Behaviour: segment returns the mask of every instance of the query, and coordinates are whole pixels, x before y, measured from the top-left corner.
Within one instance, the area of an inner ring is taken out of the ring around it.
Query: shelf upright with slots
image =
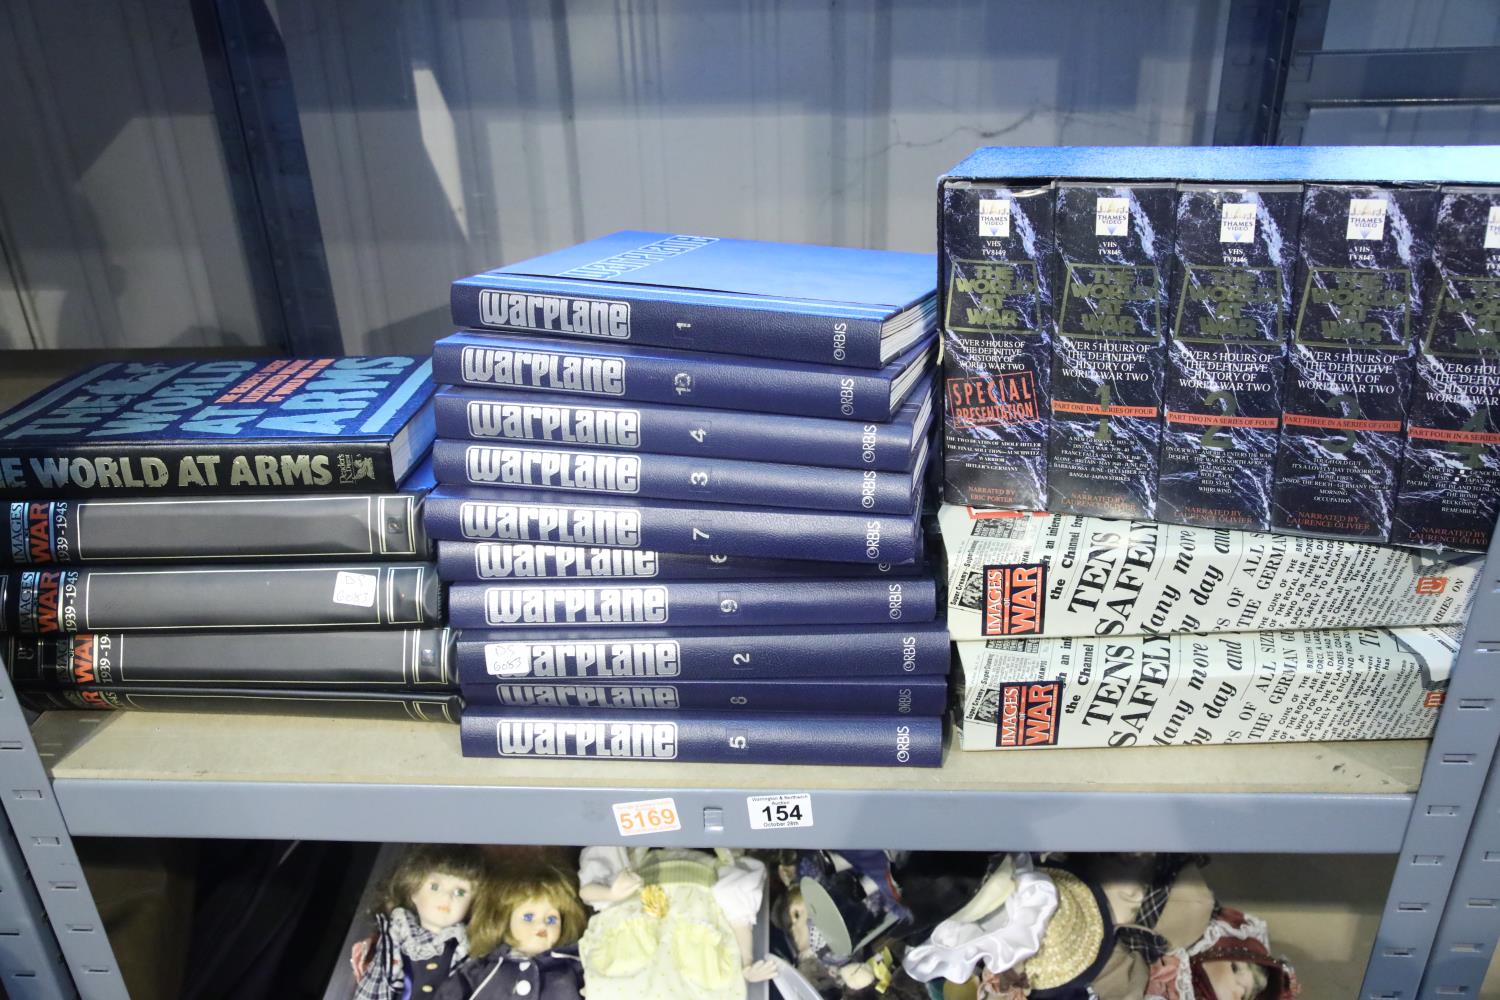
[[[76,993],[88,1000],[127,1000],[128,994],[46,770],[40,758],[26,716],[15,695],[7,671],[0,669],[0,789],[9,830],[0,832],[1,851],[0,919],[14,922],[15,937],[5,936],[0,949],[0,975],[8,996],[65,997]]]
[[[1500,758],[1491,761],[1489,773],[1438,924],[1436,937],[1416,996],[1421,1000],[1477,995],[1487,973],[1500,933]],[[1486,695],[1470,694],[1469,710],[1493,712],[1500,704],[1500,662],[1500,642],[1489,638],[1500,631],[1479,632],[1472,647],[1470,673],[1489,673],[1491,692]]]
[[[5,996],[19,1000],[53,1000],[72,994],[72,981],[66,964],[17,841],[8,828],[0,831],[0,988]]]
[[[1466,937],[1466,898],[1479,898],[1481,883],[1489,882],[1491,904],[1500,892],[1500,880],[1486,868],[1484,841],[1500,849],[1500,790],[1491,790],[1481,799],[1500,738],[1500,674],[1494,661],[1500,653],[1500,535],[1496,534],[1483,567],[1468,625],[1426,761],[1361,994],[1361,1000],[1407,1000],[1418,995],[1419,984],[1448,976],[1450,967],[1476,994],[1485,972],[1484,963],[1451,962],[1451,945]],[[1494,913],[1471,922],[1486,929],[1478,941],[1488,940],[1486,960],[1500,928],[1500,920]]]

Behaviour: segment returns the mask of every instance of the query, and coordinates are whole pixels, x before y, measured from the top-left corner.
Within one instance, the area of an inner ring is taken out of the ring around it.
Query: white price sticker
[[[1492,206],[1489,210],[1484,245],[1485,249],[1500,249],[1500,206]]]
[[[809,828],[814,825],[810,793],[778,794],[746,797],[750,827],[754,830]]]
[[[680,816],[672,797],[612,804],[618,831],[621,836],[632,836],[682,830]]]
[[[513,677],[529,675],[530,671],[530,646],[524,643],[486,643],[484,649],[487,673],[493,676]]]
[[[367,574],[353,572],[341,571],[337,574],[333,599],[335,603],[351,606],[370,608],[375,605],[378,586],[378,573]]]

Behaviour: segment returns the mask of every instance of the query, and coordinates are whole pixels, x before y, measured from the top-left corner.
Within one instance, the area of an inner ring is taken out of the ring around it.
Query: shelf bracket
[[[32,882],[51,930],[44,925],[21,929],[21,937],[35,942],[35,947],[54,956],[58,947],[66,967],[55,961],[39,962],[35,968],[39,986],[43,975],[53,976],[55,988],[34,995],[52,997],[78,995],[87,1000],[128,1000],[127,990],[48,776],[30,732],[29,723],[10,682],[8,670],[0,669],[0,793],[18,851]],[[13,987],[12,970],[5,970],[4,988],[12,998],[27,995]],[[0,870],[6,886],[19,883],[10,873]],[[71,984],[65,987],[63,981],[71,973]]]
[[[1408,1000],[1416,996],[1439,938],[1440,920],[1469,893],[1464,880],[1457,877],[1486,783],[1500,736],[1500,624],[1500,535],[1496,533],[1482,571],[1469,622],[1449,683],[1401,850],[1374,947],[1359,996],[1363,1000]],[[1490,835],[1491,845],[1500,849],[1500,819],[1476,828]],[[1491,948],[1500,917],[1493,916],[1488,924]],[[1449,934],[1461,933],[1457,925],[1449,919]],[[1497,808],[1492,795],[1489,806],[1491,813]]]
[[[1423,1000],[1457,996],[1476,996],[1486,976],[1500,932],[1500,761],[1493,761],[1468,840],[1459,861],[1453,884],[1441,916],[1435,941],[1417,996]],[[1487,699],[1473,699],[1460,711],[1492,714],[1500,710],[1500,703]],[[1492,662],[1485,664],[1491,672],[1500,670],[1500,646],[1484,643],[1480,649]]]

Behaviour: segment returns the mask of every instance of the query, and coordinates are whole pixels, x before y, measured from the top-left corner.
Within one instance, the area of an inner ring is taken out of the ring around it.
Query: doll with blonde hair
[[[514,872],[501,877],[493,890],[477,899],[470,922],[470,949],[478,957],[465,964],[437,991],[436,1000],[498,1000],[521,996],[530,1000],[582,1000],[582,966],[572,946],[581,937],[588,916],[579,896],[577,880],[571,873],[547,866],[534,872]]]

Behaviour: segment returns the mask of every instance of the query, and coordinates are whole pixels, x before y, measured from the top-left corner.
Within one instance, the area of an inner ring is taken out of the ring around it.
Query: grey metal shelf
[[[77,869],[72,835],[306,838],[391,841],[431,839],[435,814],[444,837],[456,841],[575,844],[618,841],[611,804],[672,795],[685,822],[683,831],[649,838],[653,843],[679,845],[897,847],[942,849],[1173,850],[1236,852],[1397,853],[1401,859],[1361,996],[1374,1000],[1414,997],[1500,728],[1479,644],[1470,643],[1452,683],[1431,754],[1425,741],[997,753],[950,752],[940,769],[916,770],[468,759],[461,756],[455,728],[436,724],[307,718],[119,713],[50,713],[28,729],[6,727],[5,786],[23,793],[7,806],[18,833],[54,838],[48,852],[29,858],[33,871],[71,856],[72,891],[44,896],[48,919],[59,930],[72,977],[85,997],[123,997],[124,988],[102,932],[70,943],[65,935],[100,926]],[[811,793],[815,826],[795,831],[750,831],[745,796],[773,790]],[[19,716],[7,679],[0,675],[0,724],[7,708]],[[1500,582],[1489,572],[1484,602],[1500,601]],[[45,803],[51,812],[17,809],[17,802]]]
[[[1425,741],[1230,747],[1144,748],[1124,752],[948,753],[943,768],[928,770],[467,759],[460,756],[456,728],[437,724],[238,716],[54,713],[33,728],[64,816],[74,835],[306,838],[385,841],[430,838],[432,815],[442,815],[441,836],[456,841],[580,844],[618,840],[611,804],[672,795],[685,827],[654,842],[683,845],[871,847],[990,850],[1001,844],[1013,849],[1391,853],[1399,849],[1421,770]],[[744,797],[770,791],[811,793],[815,826],[799,830],[751,831]]]
[[[1166,849],[1259,852],[1396,853],[1416,802],[1427,741],[1145,749],[1121,753],[1055,751],[1021,754],[950,752],[943,768],[928,771],[814,768],[473,760],[460,757],[455,729],[433,724],[277,717],[76,713],[43,716],[26,736],[38,749],[70,835],[292,837],[388,841],[432,838],[432,815],[442,815],[443,836],[456,841],[578,844],[617,841],[610,804],[671,794],[685,819],[683,832],[652,838],[652,843],[753,846],[900,846],[937,848]],[[773,790],[811,792],[815,822],[812,831],[750,832],[743,796]],[[123,996],[117,973],[89,979],[70,961],[85,996]]]
[[[35,884],[34,902],[0,910],[0,941],[13,932],[23,946],[0,950],[0,977],[12,995],[66,996],[66,975],[83,997],[116,1000],[126,991],[72,846],[72,836],[258,837],[388,841],[432,839],[432,816],[441,814],[443,835],[454,841],[573,844],[617,841],[610,805],[671,794],[684,818],[684,830],[650,839],[664,845],[883,847],[950,849],[1156,850],[1397,854],[1396,872],[1360,996],[1364,1000],[1476,995],[1500,922],[1495,872],[1500,842],[1500,790],[1475,811],[1500,731],[1500,677],[1493,665],[1500,635],[1474,629],[1456,670],[1430,752],[1427,741],[950,754],[940,770],[909,770],[464,759],[455,728],[432,724],[278,717],[51,713],[29,727],[0,671],[0,791],[25,867],[0,853],[0,887]],[[809,792],[816,826],[798,831],[750,831],[744,797],[769,791]],[[1473,621],[1500,625],[1500,557],[1488,567]]]
[[[1500,676],[1492,666],[1500,636],[1474,631],[1455,673],[1430,754],[1427,741],[1002,753],[950,753],[940,770],[907,770],[464,759],[455,728],[431,724],[275,717],[52,713],[29,728],[0,672],[0,793],[26,867],[0,859],[0,887],[35,884],[34,902],[0,910],[0,941],[22,943],[0,951],[0,977],[12,996],[66,996],[66,975],[83,997],[115,1000],[127,994],[72,845],[72,836],[268,837],[387,841],[431,839],[433,814],[453,841],[573,844],[616,841],[611,804],[672,794],[685,821],[682,832],[655,837],[653,843],[681,845],[896,847],[942,849],[1158,850],[1397,854],[1399,861],[1360,997],[1364,1000],[1476,995],[1500,924],[1500,909],[1470,903],[1500,899],[1493,882],[1500,843],[1500,792],[1491,791],[1475,824],[1476,806],[1500,733]],[[749,831],[744,797],[769,791],[810,792],[816,823],[810,831]],[[1500,557],[1491,560],[1473,621],[1500,624]]]

